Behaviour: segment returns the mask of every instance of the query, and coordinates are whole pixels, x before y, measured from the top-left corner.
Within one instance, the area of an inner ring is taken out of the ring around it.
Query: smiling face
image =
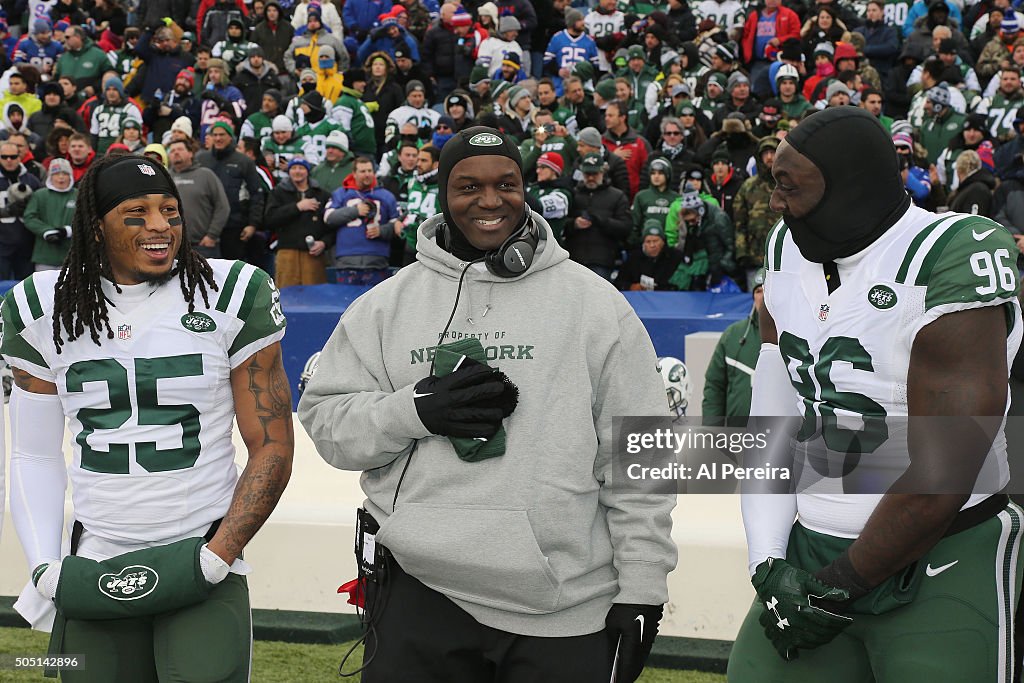
[[[525,191],[519,166],[510,158],[492,155],[484,155],[466,158],[456,164],[450,174],[447,190],[449,211],[457,227],[475,248],[487,251],[498,247],[516,230],[523,215],[525,203]]]
[[[182,240],[183,224],[177,200],[172,195],[158,194],[149,194],[123,201],[111,210],[102,218],[99,229],[104,241],[106,254],[115,283],[130,285],[162,279],[170,272]]]
[[[772,174],[776,181],[776,187],[771,196],[770,207],[775,212],[788,214],[796,218],[805,217],[816,207],[823,197],[825,189],[825,180],[818,168],[806,157],[801,154],[784,140],[777,149],[772,169]]]

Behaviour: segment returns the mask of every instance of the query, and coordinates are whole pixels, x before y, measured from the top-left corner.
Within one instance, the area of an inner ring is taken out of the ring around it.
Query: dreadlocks
[[[108,318],[107,301],[101,289],[101,276],[113,283],[116,290],[121,291],[115,281],[107,255],[103,232],[99,229],[103,216],[98,212],[96,192],[98,175],[122,158],[110,156],[95,160],[79,184],[78,197],[72,222],[71,248],[59,274],[55,289],[53,320],[53,339],[58,355],[64,343],[61,328],[65,331],[70,342],[84,335],[87,325],[94,343],[100,346],[100,334],[105,328],[108,340],[114,337]],[[189,303],[189,313],[194,311],[196,289],[200,291],[205,307],[210,307],[207,289],[218,290],[211,267],[201,255],[193,250],[183,223],[181,244],[177,253],[177,263],[170,276],[177,274],[184,299]],[[176,187],[166,169],[160,164],[153,166],[164,175],[180,210],[182,202]]]

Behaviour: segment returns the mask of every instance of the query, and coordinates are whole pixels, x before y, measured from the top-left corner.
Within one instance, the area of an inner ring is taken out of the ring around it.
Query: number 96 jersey
[[[283,338],[285,323],[277,290],[267,273],[240,261],[210,260],[218,290],[208,290],[209,309],[197,290],[194,311],[190,314],[177,277],[159,286],[146,284],[124,287],[119,295],[108,281],[103,282],[113,340],[102,331],[98,346],[87,331],[73,342],[65,342],[58,355],[53,340],[53,308],[57,271],[36,273],[14,287],[3,299],[0,351],[11,365],[56,385],[72,437],[73,462],[69,470],[76,518],[92,533],[112,541],[148,543],[173,540],[206,528],[226,513],[238,475],[232,442],[234,408],[230,371],[262,348]]]
[[[875,242],[854,256],[836,260],[841,284],[830,295],[821,264],[804,260],[784,222],[775,225],[766,242],[765,303],[777,326],[780,350],[797,394],[796,414],[805,417],[799,438],[832,452],[875,458],[875,462],[894,453],[906,454],[905,430],[887,431],[884,418],[908,416],[907,389],[910,358],[915,337],[922,328],[946,313],[986,306],[1004,306],[1007,325],[1007,368],[1011,363],[1022,338],[1021,310],[1016,298],[1019,286],[1016,262],[1018,251],[1011,235],[999,224],[979,216],[949,213],[938,215],[913,206]],[[803,494],[797,498],[802,523],[818,532],[850,537],[858,535],[880,496],[848,496],[840,500],[835,496]],[[1008,481],[1005,438],[1000,432],[989,458],[1000,470],[993,475],[1004,486]],[[975,504],[986,496],[974,495],[965,507]]]

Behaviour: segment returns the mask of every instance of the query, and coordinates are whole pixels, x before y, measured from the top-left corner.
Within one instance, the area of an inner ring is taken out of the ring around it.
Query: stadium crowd
[[[1024,249],[1024,88],[1024,19],[1007,0],[988,0],[962,5],[956,0],[785,1],[652,0],[534,1],[349,0],[342,2],[275,0],[3,0],[0,62],[0,279],[22,279],[35,270],[58,268],[68,249],[77,182],[98,155],[142,154],[168,167],[181,192],[190,241],[204,255],[245,260],[274,274],[279,287],[328,281],[374,284],[416,258],[416,226],[439,211],[437,172],[440,150],[453,133],[475,124],[499,128],[519,140],[533,209],[544,216],[571,257],[627,290],[748,290],[763,262],[764,238],[779,217],[768,205],[775,183],[769,171],[778,143],[809,114],[828,107],[859,106],[880,119],[900,153],[907,190],[919,206],[986,215],[1007,226]]]

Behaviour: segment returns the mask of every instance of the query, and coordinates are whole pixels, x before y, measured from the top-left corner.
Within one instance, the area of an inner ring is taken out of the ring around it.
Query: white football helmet
[[[298,384],[298,391],[300,396],[302,395],[308,383],[312,378],[317,369],[319,358],[322,353],[318,351],[311,356],[307,361],[301,374]]]
[[[677,417],[685,415],[690,393],[690,386],[687,368],[682,361],[674,357],[659,357],[657,361],[657,369],[661,376],[665,387],[669,408]]]

